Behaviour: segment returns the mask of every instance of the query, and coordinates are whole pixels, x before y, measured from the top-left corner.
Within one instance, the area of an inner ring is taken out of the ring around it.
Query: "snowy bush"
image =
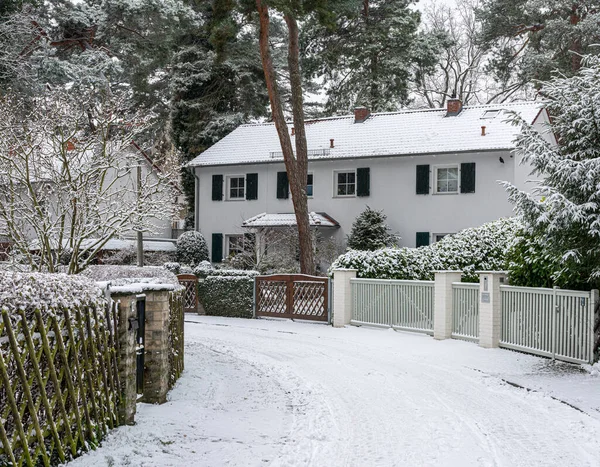
[[[179,283],[177,277],[173,273],[162,267],[154,266],[149,266],[140,268],[135,266],[121,266],[95,265],[89,267],[80,274],[98,282],[105,282],[110,281],[112,285],[122,285],[126,283],[141,282],[150,282],[142,279],[154,279],[152,283],[164,283],[178,285]]]
[[[29,315],[36,309],[46,312],[67,308],[82,307],[103,307],[105,302],[101,291],[93,281],[88,278],[77,275],[10,272],[0,271],[0,309],[6,309],[10,311],[23,310]]]
[[[358,277],[367,278],[417,280],[433,280],[433,270],[463,270],[465,281],[478,281],[476,270],[501,270],[506,268],[506,254],[520,224],[514,219],[501,219],[476,228],[470,228],[445,237],[435,244],[418,248],[386,248],[374,251],[365,251],[351,250],[337,259],[333,264],[330,271],[337,268],[350,268],[358,270]]]
[[[163,266],[165,269],[171,272],[176,275],[181,273],[181,267],[180,263],[176,262],[165,262]]]
[[[177,240],[177,261],[181,263],[188,264],[194,266],[204,261],[209,260],[209,253],[207,244],[202,234],[196,231],[188,231],[181,234]]]
[[[347,245],[349,249],[362,250],[368,250],[372,251],[392,245],[397,239],[394,235],[390,234],[390,228],[385,222],[387,216],[381,211],[372,210],[368,205],[365,210],[357,216],[352,226],[352,230],[348,238]]]

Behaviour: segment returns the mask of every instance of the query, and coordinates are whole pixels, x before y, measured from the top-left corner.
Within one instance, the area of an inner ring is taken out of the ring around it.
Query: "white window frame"
[[[490,120],[495,118],[501,114],[503,109],[491,109],[484,111],[484,112],[481,118],[482,119],[490,119]]]
[[[447,232],[449,233],[439,232],[437,233],[432,233],[431,236],[431,244],[436,243],[442,240],[442,238],[441,237],[438,241],[437,236],[443,235],[441,236],[453,235],[453,233]]]
[[[236,238],[241,237],[242,243],[243,245],[244,239],[244,235],[243,233],[241,234],[226,234],[225,237],[225,245],[226,253],[225,257],[228,258],[232,255],[231,249],[231,240],[234,236]],[[242,250],[243,252],[243,247]]]
[[[455,195],[460,193],[460,179],[461,175],[460,170],[460,164],[452,164],[438,165],[433,167],[433,194],[446,195]],[[457,191],[438,191],[438,169],[450,169],[455,167],[457,170]]]
[[[357,185],[357,180],[356,169],[347,169],[343,170],[335,170],[333,173],[333,198],[352,198],[356,197]],[[338,195],[338,174],[343,173],[354,173],[354,194]],[[314,178],[313,181],[314,183]]]
[[[235,175],[226,175],[226,200],[231,201],[242,201],[246,199],[246,193],[247,187],[246,182],[246,178],[245,174],[239,174]],[[240,178],[244,180],[244,185],[243,192],[241,197],[231,197],[231,180]]]
[[[314,196],[314,173],[312,172],[308,172],[307,175],[307,182],[306,186],[307,194],[307,198],[313,198]],[[312,194],[309,195],[308,192],[308,185],[309,187],[308,181],[308,177],[311,176],[312,176],[312,185],[311,183],[312,189]]]

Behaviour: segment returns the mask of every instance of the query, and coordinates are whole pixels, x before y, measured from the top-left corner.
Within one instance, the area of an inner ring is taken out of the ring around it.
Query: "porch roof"
[[[249,228],[282,227],[297,225],[296,218],[294,213],[268,213],[264,212],[248,219],[242,223],[242,227]],[[309,212],[309,218],[310,226],[314,227],[335,228],[339,228],[339,223],[325,213]]]

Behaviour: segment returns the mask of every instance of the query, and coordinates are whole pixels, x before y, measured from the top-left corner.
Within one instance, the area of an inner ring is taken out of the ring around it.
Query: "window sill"
[[[461,193],[459,192],[434,192],[433,195],[458,195]]]
[[[334,195],[333,198],[355,198],[358,196],[354,195]]]
[[[224,201],[238,202],[241,201],[246,201],[246,199],[244,198],[229,198]]]

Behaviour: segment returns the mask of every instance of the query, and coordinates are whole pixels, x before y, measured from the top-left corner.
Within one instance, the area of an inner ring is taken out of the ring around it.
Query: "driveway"
[[[139,404],[136,426],[116,429],[100,448],[69,464],[75,466],[328,466],[562,466],[600,466],[600,376],[583,372],[578,367],[501,349],[485,350],[472,343],[454,340],[436,341],[429,336],[381,329],[353,328],[335,329],[325,325],[284,321],[230,319],[194,316],[186,316],[186,370],[166,404],[159,406]]]

